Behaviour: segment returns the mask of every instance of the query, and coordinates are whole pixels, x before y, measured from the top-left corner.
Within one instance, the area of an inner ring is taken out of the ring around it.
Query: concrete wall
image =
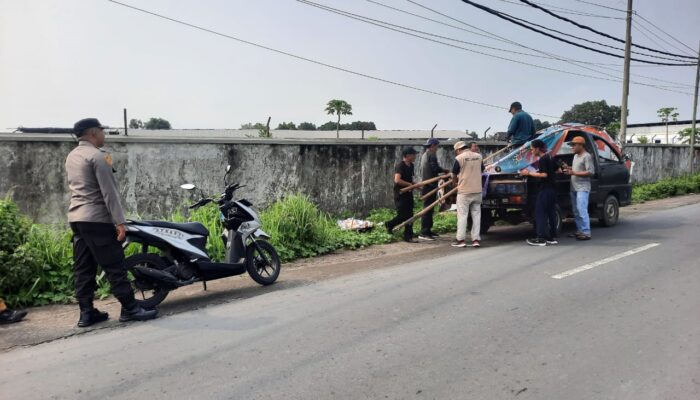
[[[634,144],[627,144],[625,148],[624,152],[630,155],[631,159],[635,162],[632,178],[633,183],[648,183],[655,182],[664,178],[680,176],[687,174],[690,170],[690,155],[689,146],[685,145],[646,144],[648,145]],[[695,171],[700,171],[700,148],[696,146],[695,151]]]
[[[258,206],[265,206],[285,193],[300,192],[308,195],[323,209],[335,214],[349,210],[359,215],[373,208],[393,206],[392,187],[393,166],[399,158],[401,148],[410,144],[419,149],[422,142],[410,141],[388,141],[374,142],[345,140],[341,142],[285,140],[259,140],[148,138],[109,137],[108,148],[113,156],[122,198],[129,214],[144,217],[164,217],[192,200],[192,194],[179,188],[180,183],[193,182],[208,193],[220,193],[225,165],[230,164],[233,169],[233,179],[248,186],[239,193]],[[64,160],[75,144],[70,137],[58,135],[0,135],[0,197],[12,191],[22,210],[40,222],[54,222],[63,220],[69,199],[65,179]],[[680,175],[688,171],[688,147],[657,145],[629,145],[626,150],[636,162],[633,182],[651,182],[664,177]],[[441,165],[449,168],[453,159],[452,143],[446,143],[438,152]],[[481,144],[482,153],[488,154],[503,145],[498,143]]]
[[[122,198],[129,214],[144,217],[163,217],[178,209],[180,205],[193,202],[192,194],[179,188],[180,183],[192,182],[210,194],[221,193],[223,186],[222,179],[226,164],[233,166],[232,180],[248,186],[239,193],[258,206],[268,204],[286,193],[300,192],[308,195],[324,210],[334,213],[349,211],[361,214],[376,207],[393,207],[391,190],[394,164],[399,158],[401,148],[409,144],[420,150],[420,142],[387,142],[347,141],[331,143],[326,142],[211,139],[200,140],[109,137],[107,149],[112,153]],[[0,197],[12,190],[21,209],[40,222],[53,222],[63,220],[69,199],[64,172],[64,160],[75,144],[69,137],[61,136],[0,135]],[[453,159],[451,145],[447,143],[438,153],[443,166],[448,167]],[[488,152],[500,146],[494,143],[481,146]]]

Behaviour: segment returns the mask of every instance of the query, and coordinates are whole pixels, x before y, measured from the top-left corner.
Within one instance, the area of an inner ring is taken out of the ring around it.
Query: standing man
[[[556,193],[555,191],[556,175],[558,168],[553,158],[548,154],[546,144],[541,140],[537,139],[531,142],[531,151],[535,157],[539,157],[539,167],[537,173],[526,168],[520,171],[520,176],[527,176],[539,179],[539,185],[535,207],[536,227],[537,237],[533,239],[526,239],[529,245],[536,246],[557,245],[558,241],[556,240],[557,232]]]
[[[120,322],[135,320],[148,320],[156,317],[158,310],[145,310],[136,303],[124,263],[124,252],[120,242],[125,239],[126,233],[124,212],[120,203],[119,194],[113,172],[111,155],[101,149],[105,142],[104,128],[96,118],[86,118],[74,124],[74,131],[80,143],[67,157],[65,165],[71,196],[68,217],[73,234],[74,272],[77,299],[80,309],[79,327],[86,327],[108,319],[108,314],[93,307],[97,268],[99,263],[110,282],[112,294],[122,303]]]
[[[511,104],[509,111],[513,116],[510,122],[507,132],[507,140],[511,142],[513,146],[517,147],[533,139],[535,135],[535,127],[533,119],[529,114],[522,110],[522,104],[516,101]]]
[[[482,168],[482,158],[480,154],[470,151],[468,146],[464,141],[460,141],[453,145],[457,156],[452,169],[453,181],[457,187],[457,203],[458,227],[456,239],[452,244],[453,247],[467,247],[465,240],[469,214],[471,214],[472,221],[471,238],[473,247],[480,247],[481,204],[482,202],[482,182],[481,178]]]
[[[414,164],[417,152],[413,147],[407,147],[402,150],[402,160],[395,165],[394,174],[394,200],[397,212],[396,217],[386,223],[386,227],[389,233],[392,234],[393,227],[400,224],[413,216],[413,211],[414,203],[412,190],[401,194],[400,189],[413,185],[414,168]],[[413,224],[407,224],[404,229],[404,233],[403,237],[405,242],[413,243]]]
[[[424,145],[425,151],[421,161],[421,168],[422,180],[426,180],[437,177],[444,173],[448,173],[449,171],[439,166],[436,154],[439,146],[439,140],[435,138],[430,138]],[[434,241],[438,235],[432,231],[433,221],[433,214],[434,210],[432,207],[429,211],[421,217],[421,232],[418,237],[420,240]],[[421,191],[421,195],[425,195],[438,187],[439,182],[435,182],[424,186]],[[426,208],[437,200],[437,192],[424,199],[423,207]]]
[[[471,153],[472,152],[478,154],[480,154],[480,149],[477,142],[473,141],[469,143]]]
[[[579,240],[591,240],[591,234],[590,223],[588,210],[589,196],[591,189],[591,177],[595,172],[592,156],[586,151],[585,146],[586,141],[583,137],[578,136],[573,138],[569,145],[573,148],[574,156],[571,168],[566,168],[565,173],[571,176],[571,187],[570,196],[572,208],[574,213],[577,230],[575,234],[569,236]]]

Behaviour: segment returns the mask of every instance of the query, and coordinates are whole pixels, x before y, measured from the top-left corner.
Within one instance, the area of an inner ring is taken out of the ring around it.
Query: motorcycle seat
[[[205,226],[198,222],[184,223],[176,223],[165,221],[142,220],[144,221],[129,221],[136,225],[150,226],[157,227],[175,229],[192,234],[206,236],[210,235]]]

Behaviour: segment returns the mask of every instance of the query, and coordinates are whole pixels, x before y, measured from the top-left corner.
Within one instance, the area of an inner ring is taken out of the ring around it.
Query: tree
[[[257,129],[255,130],[265,129],[265,124],[258,122],[254,124],[250,123],[248,123],[242,124],[240,129]]]
[[[640,136],[638,140],[639,143],[642,144],[647,144],[649,142],[649,138],[646,136]]]
[[[681,138],[681,143],[685,144],[689,144],[692,132],[692,126],[691,128],[687,128],[680,131],[678,134]],[[700,143],[700,129],[696,127],[695,138],[695,144]]]
[[[670,117],[673,121],[677,121],[678,112],[676,112],[677,108],[673,107],[664,107],[657,110],[657,114],[661,120],[661,121],[665,123],[666,129],[666,143],[669,144],[669,138],[668,123]]]
[[[336,122],[332,121],[329,121],[321,125],[317,128],[317,130],[322,131],[329,131],[336,130],[338,129],[338,125]]]
[[[613,137],[617,136],[608,130],[609,125],[615,122],[619,122],[620,118],[621,107],[613,105],[608,105],[605,100],[598,101],[590,101],[575,105],[569,110],[564,112],[559,123],[576,122],[588,125],[598,126],[606,129]]]
[[[340,119],[342,115],[352,115],[352,106],[344,100],[333,99],[328,102],[325,111],[330,115],[337,115],[336,135],[339,140]]]
[[[167,130],[171,129],[171,124],[166,119],[152,117],[144,124],[144,128],[146,129],[153,130]]]
[[[297,129],[296,125],[292,122],[287,123],[283,122],[277,125],[279,126],[275,129],[282,130],[295,130]]]
[[[299,130],[316,130],[317,128],[315,124],[308,122],[303,122],[299,124],[297,128]]]
[[[376,126],[375,126],[374,122],[368,121],[367,122],[363,121],[356,121],[349,124],[343,124],[339,127],[344,130],[360,130],[368,131],[377,130]]]
[[[541,121],[538,119],[534,119],[534,121],[535,131],[539,131],[543,129],[545,129],[551,126],[552,126],[550,122],[546,121]]]
[[[129,123],[129,128],[134,129],[143,129],[144,127],[144,125],[142,121],[138,119],[131,119]]]

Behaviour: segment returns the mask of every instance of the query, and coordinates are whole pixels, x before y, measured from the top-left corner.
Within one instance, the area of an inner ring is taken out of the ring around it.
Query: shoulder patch
[[[113,160],[111,154],[107,153],[105,153],[104,156],[104,158],[107,164],[108,164],[111,168],[113,164]]]

